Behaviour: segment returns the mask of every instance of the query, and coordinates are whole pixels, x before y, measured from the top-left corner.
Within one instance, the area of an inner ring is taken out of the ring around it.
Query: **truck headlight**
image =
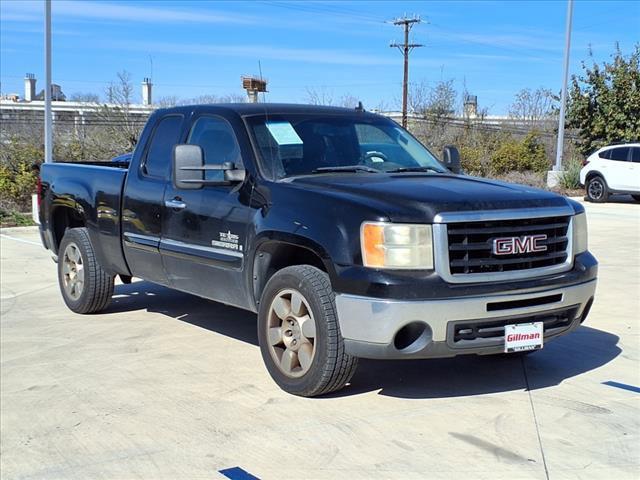
[[[361,246],[363,262],[366,267],[396,269],[433,269],[432,225],[404,224],[397,224],[377,222],[364,222],[361,227]]]
[[[575,256],[588,250],[588,241],[587,224],[586,215],[584,212],[573,216],[572,220],[573,228],[572,234],[573,238],[573,252]]]

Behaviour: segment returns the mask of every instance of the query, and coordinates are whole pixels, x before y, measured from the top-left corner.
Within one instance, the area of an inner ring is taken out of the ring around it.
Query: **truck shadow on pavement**
[[[470,355],[444,359],[387,361],[361,359],[357,371],[349,385],[339,392],[321,398],[325,399],[355,395],[378,390],[380,395],[417,399],[457,397],[528,389],[533,390],[557,385],[567,379],[580,375],[610,362],[620,354],[621,350],[617,345],[619,337],[610,333],[582,325],[578,330],[568,335],[549,342],[543,350],[524,357]],[[111,305],[104,313],[110,313],[141,310],[159,313],[258,347],[256,314],[142,281],[126,285],[117,285]],[[264,368],[261,364],[255,368]]]

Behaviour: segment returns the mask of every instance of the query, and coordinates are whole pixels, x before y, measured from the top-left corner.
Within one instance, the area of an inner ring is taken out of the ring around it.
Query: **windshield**
[[[340,115],[319,115],[283,114],[247,117],[247,121],[259,151],[262,169],[265,175],[277,179],[300,175],[336,172],[351,173],[417,170],[434,171],[443,173],[447,171],[422,144],[391,120],[354,114],[354,116]]]

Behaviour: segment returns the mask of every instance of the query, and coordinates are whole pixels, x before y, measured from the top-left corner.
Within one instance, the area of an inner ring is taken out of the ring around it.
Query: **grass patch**
[[[35,225],[30,214],[0,210],[0,227],[32,226]]]
[[[578,190],[580,187],[580,172],[582,168],[582,163],[578,159],[574,158],[565,164],[565,168],[558,179],[559,183],[559,187],[565,190]]]

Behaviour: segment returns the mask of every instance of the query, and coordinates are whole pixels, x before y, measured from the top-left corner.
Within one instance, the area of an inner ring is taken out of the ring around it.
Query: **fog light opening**
[[[417,350],[425,346],[430,337],[430,332],[428,326],[421,322],[412,322],[401,328],[396,334],[394,338],[394,345],[397,350],[402,351],[413,350],[411,351]]]

